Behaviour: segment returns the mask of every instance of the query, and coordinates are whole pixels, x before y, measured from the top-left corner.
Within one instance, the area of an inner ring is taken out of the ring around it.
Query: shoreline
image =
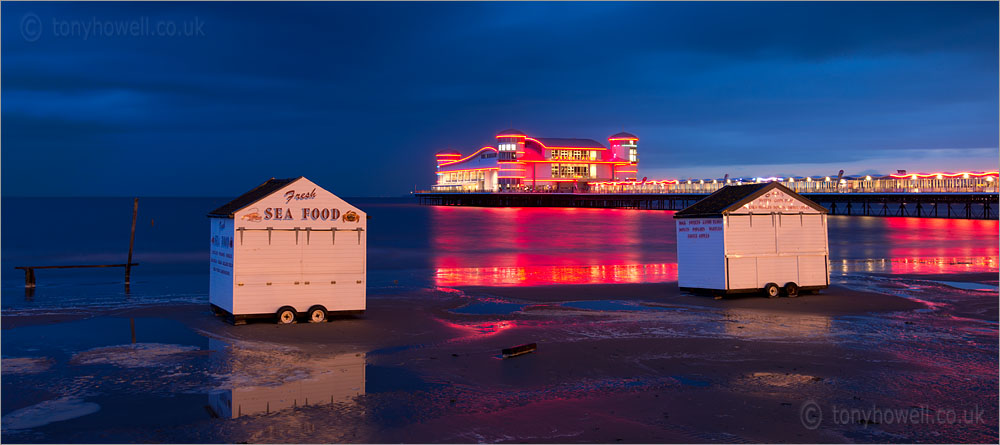
[[[679,290],[676,281],[657,283],[633,283],[514,286],[457,286],[449,288],[460,291],[463,295],[453,295],[433,289],[419,289],[402,294],[372,294],[369,300],[407,300],[419,297],[410,294],[436,294],[433,298],[498,298],[524,303],[526,310],[548,309],[559,310],[552,303],[617,300],[634,301],[648,307],[672,308],[681,307],[714,310],[738,309],[789,314],[807,314],[832,316],[901,311],[927,308],[924,303],[885,293],[853,290],[835,284],[826,289],[792,298],[784,297],[769,299],[757,294],[733,294],[717,300],[711,296],[690,294]],[[28,326],[69,322],[86,318],[166,315],[171,318],[176,313],[212,313],[207,303],[153,303],[136,307],[116,308],[89,308],[75,314],[72,309],[54,313],[7,315],[0,316],[0,331]],[[346,318],[369,319],[370,312],[364,316]],[[952,281],[962,281],[954,276]],[[268,323],[259,321],[252,324]]]

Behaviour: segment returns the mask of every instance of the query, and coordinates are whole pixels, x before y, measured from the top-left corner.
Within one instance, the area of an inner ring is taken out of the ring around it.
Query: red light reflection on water
[[[909,273],[914,274],[943,274],[997,271],[998,257],[965,258],[892,258],[890,273],[897,274]]]
[[[516,327],[518,323],[514,320],[507,320],[480,322],[460,323],[439,319],[438,321],[451,328],[464,332],[466,338],[471,337],[481,338],[495,335],[503,331]]]
[[[898,258],[863,260],[831,260],[832,271],[838,271],[846,273],[851,272],[885,273],[898,274],[942,274],[992,272],[997,272],[999,258],[995,256],[989,257],[958,258],[954,257],[928,257]]]
[[[998,262],[998,221],[988,220],[945,219],[933,218],[886,218],[885,222],[887,229],[887,245],[890,246],[887,272],[923,274],[983,272],[997,271]]]
[[[671,212],[640,212],[622,209],[434,207],[431,212],[431,237],[436,285],[441,286],[480,285],[497,286],[560,284],[627,283],[675,281],[677,277],[674,244],[674,226]]]
[[[460,286],[465,285],[498,286],[568,284],[629,283],[677,281],[677,263],[658,264],[607,265],[593,266],[530,266],[508,267],[454,268],[437,268],[434,281],[440,286]]]

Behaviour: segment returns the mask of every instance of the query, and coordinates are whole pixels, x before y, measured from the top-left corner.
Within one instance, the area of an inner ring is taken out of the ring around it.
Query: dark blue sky
[[[640,135],[640,176],[667,178],[811,174],[917,171],[998,169],[998,3],[949,3],[244,3],[119,3],[81,4],[2,3],[2,195],[7,196],[226,196],[238,194],[268,178],[304,175],[342,196],[398,196],[433,183],[434,152],[448,147],[466,152],[492,142],[493,133],[512,126],[537,136],[604,138],[623,129]]]

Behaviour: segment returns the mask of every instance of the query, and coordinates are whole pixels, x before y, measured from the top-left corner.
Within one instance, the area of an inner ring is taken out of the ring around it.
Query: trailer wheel
[[[769,283],[765,285],[764,290],[765,295],[769,298],[777,298],[780,294],[780,289],[778,285],[774,283]]]
[[[279,309],[276,314],[278,324],[291,324],[295,322],[296,318],[296,314],[295,309],[287,306]]]
[[[327,312],[323,306],[313,306],[308,313],[308,318],[310,323],[321,323],[326,321],[327,317]]]
[[[788,282],[790,283],[786,283],[784,287],[785,293],[788,297],[793,298],[797,297],[799,294],[799,288],[796,283],[792,282]]]

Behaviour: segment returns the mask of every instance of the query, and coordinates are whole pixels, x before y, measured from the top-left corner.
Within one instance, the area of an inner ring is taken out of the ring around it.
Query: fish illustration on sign
[[[248,213],[242,216],[240,220],[248,220],[252,222],[259,222],[263,220],[257,208],[251,208]]]

